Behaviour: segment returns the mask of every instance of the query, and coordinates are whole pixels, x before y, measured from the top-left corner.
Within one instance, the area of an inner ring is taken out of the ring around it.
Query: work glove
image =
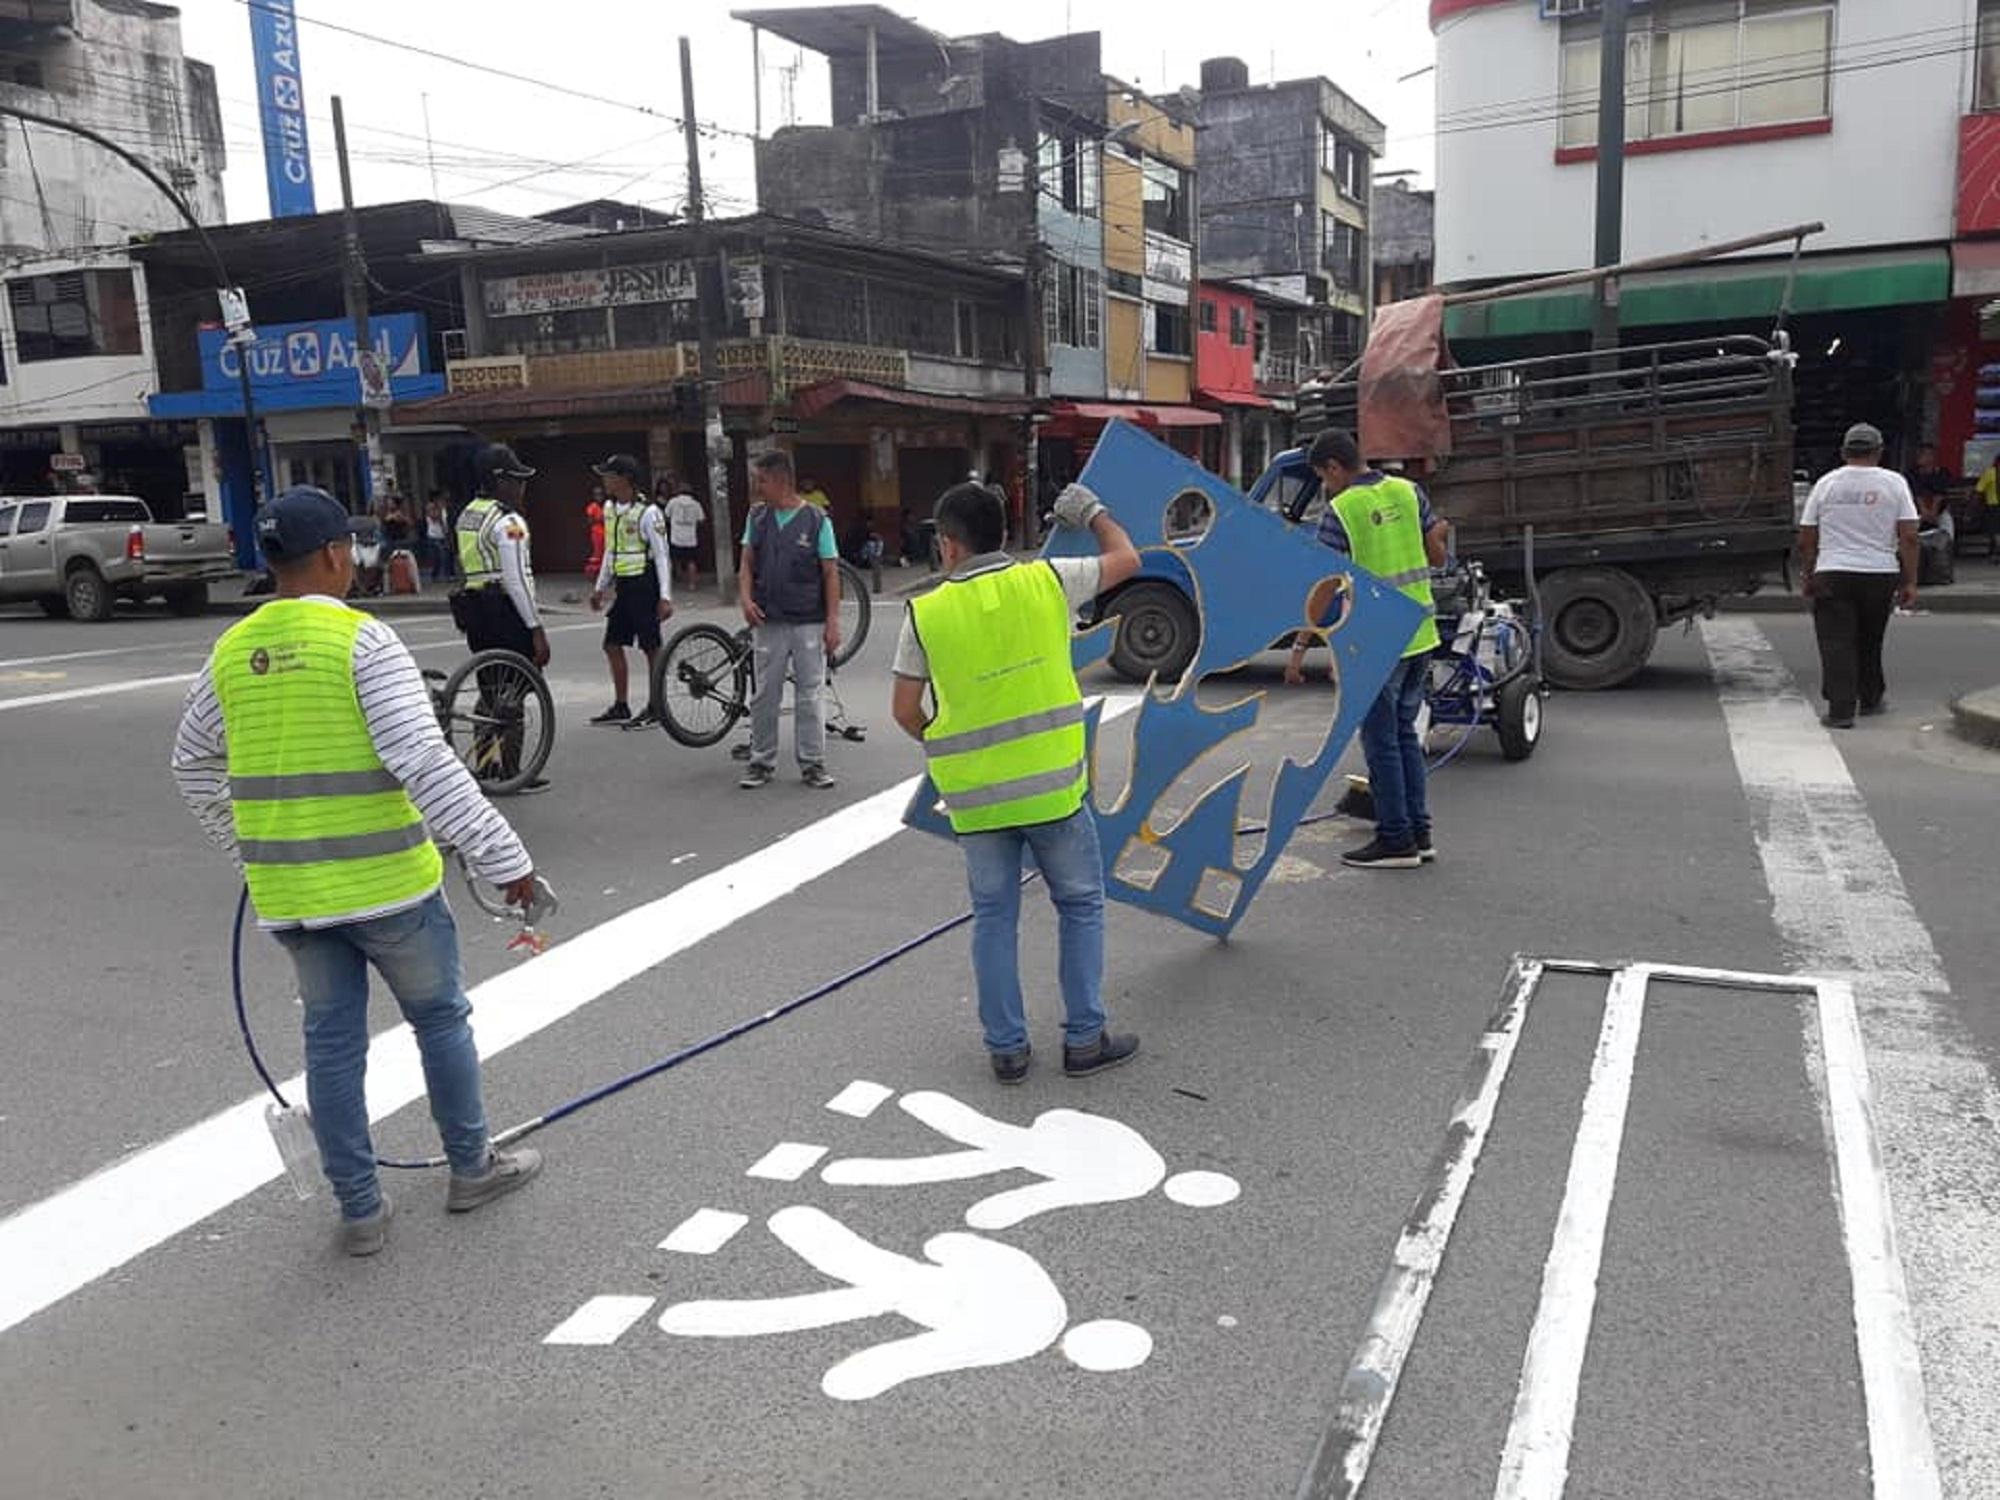
[[[1053,517],[1058,525],[1069,529],[1088,530],[1098,515],[1105,512],[1105,506],[1092,491],[1079,483],[1070,483],[1061,493],[1052,510]]]

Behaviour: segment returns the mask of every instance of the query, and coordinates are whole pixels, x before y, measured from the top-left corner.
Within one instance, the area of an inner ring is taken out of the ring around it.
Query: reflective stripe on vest
[[[1069,605],[1054,570],[1042,564],[1017,565],[944,584],[911,603],[913,624],[928,661],[938,713],[923,736],[929,769],[956,832],[968,833],[1057,821],[1082,807],[1088,783],[1084,705],[1071,662]]]
[[[504,513],[497,500],[482,497],[473,499],[460,513],[455,528],[459,565],[465,589],[475,589],[500,582],[501,562],[497,530]]]
[[[607,507],[609,542],[615,577],[635,577],[643,575],[650,561],[650,550],[644,537],[642,525],[647,502],[635,501],[629,505],[613,504]]]
[[[1434,605],[1428,561],[1421,524],[1421,498],[1413,483],[1395,476],[1385,476],[1372,484],[1350,487],[1335,498],[1332,505],[1348,539],[1353,562],[1425,608],[1427,617],[1417,628],[1404,652],[1405,657],[1434,650],[1441,644],[1434,619],[1429,617]]]
[[[209,665],[223,713],[235,830],[252,901],[266,921],[329,923],[358,918],[421,899],[439,886],[443,863],[413,802],[378,757],[358,698],[352,663],[355,642],[367,616],[334,603],[289,599],[270,602],[220,637]]]

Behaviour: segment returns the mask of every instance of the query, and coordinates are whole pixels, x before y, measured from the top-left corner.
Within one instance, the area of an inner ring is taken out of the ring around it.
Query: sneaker
[[[525,1185],[539,1173],[543,1164],[541,1154],[533,1148],[520,1147],[506,1150],[492,1150],[486,1173],[472,1177],[452,1173],[447,1200],[447,1210],[452,1213],[462,1213],[474,1210]]]
[[[802,781],[806,787],[817,790],[831,789],[837,785],[837,780],[823,765],[813,764],[805,767],[802,772]]]
[[[516,795],[531,795],[547,791],[550,787],[551,783],[548,778],[537,776],[520,788]]]
[[[369,1257],[378,1253],[385,1247],[388,1227],[394,1211],[392,1201],[385,1193],[375,1213],[364,1218],[342,1220],[340,1232],[341,1247],[347,1255],[354,1257]]]
[[[1433,841],[1432,831],[1426,828],[1420,830],[1416,835],[1417,852],[1421,863],[1428,865],[1436,862],[1437,856]]]
[[[1086,1077],[1114,1068],[1137,1055],[1140,1044],[1137,1035],[1114,1035],[1106,1031],[1094,1042],[1084,1047],[1064,1046],[1064,1072],[1067,1077],[1075,1078]]]
[[[774,770],[770,767],[754,763],[747,766],[738,784],[742,789],[757,789],[767,786],[774,778]]]
[[[990,1054],[992,1070],[997,1081],[1008,1086],[1025,1082],[1030,1070],[1031,1048],[1025,1046],[1016,1051]]]
[[[636,730],[660,725],[661,721],[658,710],[650,706],[629,717],[621,726],[627,730]]]
[[[593,726],[623,725],[629,723],[632,717],[629,707],[624,702],[616,702],[603,712],[587,721]]]
[[[1414,842],[1398,847],[1387,846],[1378,838],[1362,848],[1347,852],[1341,858],[1343,865],[1356,868],[1381,869],[1412,869],[1421,867],[1422,859],[1418,846]]]

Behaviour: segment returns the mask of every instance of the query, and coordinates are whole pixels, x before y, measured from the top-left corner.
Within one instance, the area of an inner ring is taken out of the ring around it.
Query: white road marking
[[[1748,620],[1727,619],[1702,626],[1739,771],[1756,818],[1759,854],[1774,902],[1774,920],[1799,966],[1852,985],[1875,1094],[1874,1116],[1915,1314],[1930,1418],[1946,1496],[1967,1500],[2000,1494],[2000,1317],[2000,1203],[1988,1189],[2000,1179],[2000,1091],[1978,1049],[1950,1012],[1944,967],[1841,754],[1759,628]]]
[[[0,712],[118,694],[140,690],[191,682],[198,675],[197,671],[138,679],[132,679],[86,687],[16,697],[0,698]]]
[[[1611,983],[1551,1249],[1545,1265],[1539,1305],[1530,1334],[1494,1496],[1496,1500],[1558,1500],[1565,1489],[1578,1392],[1593,1317],[1605,1234],[1613,1195],[1648,982],[1644,969],[1620,970]]]
[[[789,1182],[796,1181],[810,1171],[828,1152],[828,1147],[796,1142],[783,1142],[775,1146],[747,1170],[746,1175],[756,1178]]]
[[[671,1252],[706,1256],[714,1254],[726,1245],[749,1221],[746,1215],[703,1207],[684,1221],[660,1243],[658,1248]]]
[[[210,648],[207,643],[196,641],[178,641],[174,642],[159,642],[128,646],[59,653],[0,660],[0,668],[23,667],[51,663],[91,659],[148,652],[179,650],[204,653]]]
[[[470,994],[479,1018],[475,1030],[482,1058],[494,1057],[644,973],[893,838],[922,778],[912,777],[575,937],[477,986]],[[255,1191],[281,1174],[283,1168],[264,1122],[266,1095],[259,1093],[0,1220],[0,1334]],[[414,1036],[398,1025],[372,1038],[368,1064],[370,1117],[379,1121],[424,1096],[425,1086]],[[1139,700],[1129,694],[1106,702],[1106,719],[1131,711]],[[302,1075],[281,1082],[288,1097],[304,1092]]]
[[[825,1106],[828,1110],[860,1119],[868,1118],[879,1106],[893,1096],[894,1091],[886,1086],[863,1080],[857,1080],[848,1085]]]
[[[649,1312],[657,1299],[651,1296],[601,1295],[591,1298],[543,1339],[544,1345],[595,1346],[610,1346],[631,1327]]]

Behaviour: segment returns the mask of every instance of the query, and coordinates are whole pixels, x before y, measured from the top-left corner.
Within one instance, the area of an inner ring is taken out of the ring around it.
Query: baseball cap
[[[294,486],[259,508],[254,521],[258,544],[268,558],[277,561],[301,559],[322,548],[355,535],[359,521],[326,491],[310,486]]]
[[[641,472],[639,462],[629,454],[614,454],[593,467],[593,472],[602,477],[615,475],[637,482]]]
[[[510,478],[525,479],[534,477],[537,471],[521,462],[510,446],[503,444],[491,444],[479,450],[475,462],[476,472],[481,480],[497,475]]]
[[[1882,451],[1885,445],[1884,436],[1879,428],[1869,423],[1856,423],[1847,430],[1843,443],[1843,453],[1856,454]]]

